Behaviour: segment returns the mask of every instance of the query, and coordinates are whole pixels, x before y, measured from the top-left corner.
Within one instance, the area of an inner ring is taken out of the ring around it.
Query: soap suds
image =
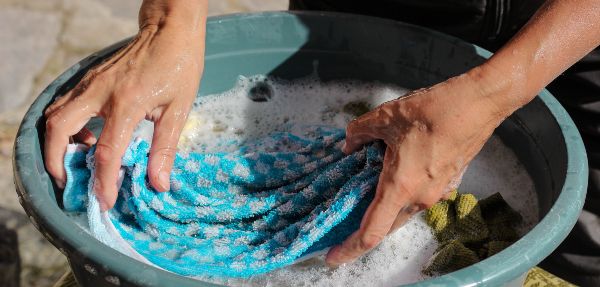
[[[293,124],[310,125],[325,125],[343,128],[355,117],[342,108],[348,103],[361,102],[372,108],[382,103],[396,98],[406,93],[407,89],[387,84],[353,81],[322,82],[314,77],[291,81],[278,80],[262,76],[241,77],[235,87],[221,94],[199,97],[195,103],[181,137],[179,149],[184,152],[205,152],[228,151],[247,140],[264,136],[275,131],[287,131]],[[214,279],[210,281],[237,286],[394,286],[416,282],[426,277],[420,273],[422,268],[435,251],[437,244],[430,229],[420,213],[408,221],[405,226],[390,236],[377,248],[357,261],[335,269],[325,267],[323,255],[308,260],[273,272],[248,279]],[[524,221],[519,230],[523,235],[538,222],[538,206],[533,181],[515,155],[497,136],[492,136],[467,169],[459,189],[465,193],[473,193],[480,199],[499,191],[513,208],[523,215]],[[152,125],[146,122],[135,132],[139,136],[151,141]]]
[[[278,80],[263,76],[252,77],[240,77],[235,87],[221,94],[199,97],[196,101],[182,133],[179,149],[183,151],[209,152],[234,150],[237,146],[230,143],[242,143],[246,140],[265,136],[274,131],[286,131],[292,124],[315,125],[325,125],[344,128],[355,116],[342,111],[345,103],[362,101],[371,108],[405,94],[409,90],[395,86],[347,80],[343,81],[323,83],[314,76],[292,81]],[[135,133],[149,142],[152,138],[152,123],[145,121]],[[265,100],[255,100],[257,95],[269,94]]]

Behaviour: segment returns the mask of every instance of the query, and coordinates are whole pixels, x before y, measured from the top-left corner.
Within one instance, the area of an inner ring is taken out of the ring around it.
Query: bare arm
[[[94,188],[102,209],[110,209],[117,198],[117,179],[122,157],[136,125],[145,118],[154,122],[155,127],[148,168],[150,182],[157,190],[164,191],[169,190],[169,178],[180,133],[197,92],[204,64],[204,44],[207,0],[185,1],[145,0],[140,8],[139,21],[140,31],[133,41],[106,61],[90,70],[78,85],[50,106],[46,111],[45,161],[47,169],[59,186],[64,186],[66,178],[63,162],[65,152],[70,136],[89,145],[97,143]],[[83,126],[94,116],[104,117],[105,125],[98,140]]]
[[[386,103],[348,125],[345,151],[349,152],[374,139],[383,139],[387,145],[383,171],[380,177],[375,197],[362,220],[360,229],[347,238],[342,244],[331,249],[327,256],[327,264],[334,265],[350,262],[379,244],[385,235],[399,227],[414,213],[432,205],[439,200],[452,182],[458,182],[463,171],[499,124],[517,109],[532,100],[539,91],[562,72],[600,44],[600,0],[553,0],[547,2],[521,31],[489,60],[484,64],[456,77],[426,89],[415,91],[411,97]]]
[[[524,28],[489,60],[481,68],[481,77],[487,79],[487,84],[491,90],[501,91],[500,93],[494,92],[489,93],[501,109],[508,109],[509,114],[535,97],[539,91],[553,80],[560,74],[600,44],[600,1],[590,0],[564,1],[552,0],[543,5]]]

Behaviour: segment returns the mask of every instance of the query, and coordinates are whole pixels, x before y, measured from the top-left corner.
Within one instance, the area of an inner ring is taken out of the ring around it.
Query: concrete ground
[[[0,226],[4,225],[18,234],[18,246],[21,264],[21,286],[51,286],[66,269],[66,258],[44,239],[30,223],[18,202],[14,187],[12,176],[11,154],[18,125],[28,106],[46,85],[67,68],[89,54],[117,41],[137,33],[137,16],[140,0],[0,0]],[[287,0],[212,0],[209,5],[209,14],[214,15],[238,12],[270,10],[286,10]]]

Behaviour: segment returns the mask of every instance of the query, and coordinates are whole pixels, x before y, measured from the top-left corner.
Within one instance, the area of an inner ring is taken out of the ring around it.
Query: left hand
[[[404,97],[383,104],[374,110],[358,118],[348,125],[344,153],[350,153],[366,143],[378,139],[383,140],[387,146],[384,157],[383,170],[380,176],[375,196],[364,216],[359,229],[350,236],[340,245],[333,247],[327,255],[326,261],[330,267],[353,261],[379,244],[385,236],[399,227],[414,214],[433,205],[443,196],[444,192],[456,187],[467,165],[480,150],[493,131],[510,112],[500,110],[498,105],[490,100],[487,94],[493,90],[488,87],[484,89],[474,75],[467,73],[428,88],[415,91]]]

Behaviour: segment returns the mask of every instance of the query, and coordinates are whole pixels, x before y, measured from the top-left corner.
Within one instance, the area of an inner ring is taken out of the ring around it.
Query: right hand
[[[104,62],[88,71],[81,81],[71,90],[46,109],[46,128],[44,153],[47,170],[54,178],[59,187],[64,187],[66,176],[63,164],[66,147],[71,138],[89,145],[96,144],[94,189],[102,210],[109,210],[116,202],[118,173],[121,166],[121,159],[131,139],[132,133],[139,122],[144,119],[153,121],[155,126],[148,168],[149,179],[153,187],[160,191],[168,191],[170,184],[169,178],[180,134],[198,89],[203,68],[206,7],[187,7],[202,4],[206,5],[206,1],[177,2],[163,1],[145,1],[140,11],[140,32],[131,42]],[[101,116],[105,121],[104,128],[98,140],[84,126],[91,118]]]

